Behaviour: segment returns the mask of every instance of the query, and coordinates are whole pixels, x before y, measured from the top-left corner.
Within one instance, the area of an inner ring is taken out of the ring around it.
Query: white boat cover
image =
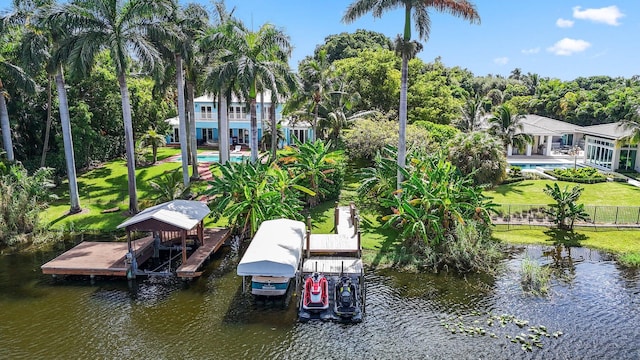
[[[117,226],[117,228],[122,228],[151,219],[157,220],[180,228],[186,230],[191,230],[211,212],[206,204],[199,201],[187,200],[173,200],[148,208]]]
[[[241,276],[263,276],[286,277],[291,278],[295,276],[298,270],[298,266],[302,255],[302,247],[305,234],[305,223],[288,219],[266,220],[261,225],[251,242],[237,268],[237,274]]]

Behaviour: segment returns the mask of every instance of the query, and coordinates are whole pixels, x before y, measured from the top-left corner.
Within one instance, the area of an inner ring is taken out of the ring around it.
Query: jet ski
[[[353,283],[351,278],[347,276],[343,276],[335,283],[334,302],[334,313],[338,316],[344,318],[351,318],[357,316],[360,312],[358,298],[357,288],[355,283]]]
[[[329,308],[328,282],[325,276],[315,271],[312,275],[305,280],[302,296],[302,308],[307,311],[314,312],[323,311]]]

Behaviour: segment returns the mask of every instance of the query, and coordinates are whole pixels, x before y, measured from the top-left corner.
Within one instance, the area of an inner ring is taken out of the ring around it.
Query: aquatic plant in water
[[[505,333],[503,337],[512,343],[519,344],[523,351],[531,351],[535,348],[542,348],[544,339],[558,338],[563,335],[562,331],[549,332],[546,326],[542,325],[529,326],[529,321],[515,317],[514,315],[504,314],[499,315],[490,313],[484,314],[477,312],[473,312],[468,316],[452,316],[446,319],[441,319],[441,325],[453,334],[459,334],[467,336],[488,336],[496,339],[500,337],[497,333],[503,328],[507,328],[508,325],[515,325],[518,329],[526,329],[526,332],[522,330],[515,334]]]
[[[549,267],[541,266],[537,261],[533,260],[527,256],[522,260],[521,267],[521,283],[524,291],[528,292],[535,295],[542,296],[546,295],[549,290],[549,284],[551,276],[551,270]]]

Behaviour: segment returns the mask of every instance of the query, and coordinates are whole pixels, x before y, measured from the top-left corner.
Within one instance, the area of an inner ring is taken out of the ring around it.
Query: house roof
[[[164,120],[171,126],[179,126],[179,118],[177,115],[176,117],[171,118]]]
[[[277,219],[263,222],[253,238],[237,268],[237,274],[241,276],[256,276],[295,277],[302,254],[302,249],[305,233],[305,225],[303,222],[287,219]]]
[[[191,230],[211,212],[206,204],[199,201],[187,200],[174,200],[151,207],[144,210],[131,218],[120,224],[117,228],[125,228],[149,220],[154,220],[180,228],[186,230]]]
[[[558,120],[550,118],[531,114],[527,114],[522,120],[523,123],[528,124],[540,129],[544,129],[548,131],[554,132],[554,134],[571,133],[579,132],[582,128],[581,126]]]
[[[586,134],[607,138],[617,140],[623,137],[628,136],[632,134],[632,130],[626,130],[617,123],[611,123],[607,124],[603,124],[584,127],[582,128],[582,132]]]

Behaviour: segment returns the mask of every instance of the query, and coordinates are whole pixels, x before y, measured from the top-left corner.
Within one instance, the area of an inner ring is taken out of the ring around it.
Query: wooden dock
[[[58,275],[112,276],[126,276],[131,267],[125,260],[128,250],[126,242],[83,242],[41,266],[43,274]],[[212,228],[203,230],[203,244],[198,247],[176,271],[177,276],[183,278],[192,278],[200,276],[202,272],[198,271],[206,260],[221,247],[231,234],[229,229]],[[154,242],[153,237],[149,236],[141,239],[132,241],[132,245],[139,267],[154,255]],[[153,275],[153,272],[138,271],[138,275]],[[162,243],[172,244],[174,240],[170,239]]]
[[[196,249],[188,258],[186,262],[181,265],[176,271],[176,275],[181,278],[190,278],[199,277],[203,272],[198,271],[204,262],[214,253],[220,248],[229,237],[231,233],[230,229],[217,228],[213,229],[207,228],[204,232],[203,244]]]
[[[128,253],[127,242],[82,242],[54,259],[41,266],[43,274],[60,275],[117,276],[126,276],[130,266],[125,261],[125,255]],[[153,238],[150,236],[131,242],[136,254],[136,259],[140,265],[153,255]]]
[[[317,271],[326,275],[338,275],[343,274],[360,275],[364,269],[363,264],[361,259],[352,257],[313,257],[306,260],[303,265],[303,273],[307,274],[312,273]]]

